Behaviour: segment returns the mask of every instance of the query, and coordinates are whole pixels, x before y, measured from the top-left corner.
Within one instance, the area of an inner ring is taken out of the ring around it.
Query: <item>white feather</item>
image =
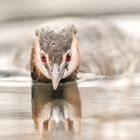
[[[77,39],[75,35],[73,35],[73,39],[71,49],[71,53],[72,57],[71,55],[71,60],[68,66],[68,72],[65,71],[63,79],[64,78],[65,78],[69,75],[77,68],[79,61],[79,56],[78,43]]]
[[[35,50],[37,62],[36,61],[37,66],[42,73],[48,78],[49,78],[49,75],[47,70],[41,60],[40,53],[41,51],[38,39],[38,36],[36,39],[36,43],[35,41],[36,45]]]

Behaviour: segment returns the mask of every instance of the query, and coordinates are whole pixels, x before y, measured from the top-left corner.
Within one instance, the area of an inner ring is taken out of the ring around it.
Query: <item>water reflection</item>
[[[32,88],[32,115],[36,129],[38,130],[41,135],[43,135],[50,131],[70,131],[79,132],[80,130],[81,107],[81,103],[79,95],[79,91],[76,83],[72,83],[66,84],[65,85],[61,84],[56,91],[53,91],[52,85],[43,83],[33,83]]]
[[[74,83],[69,84],[60,86],[58,91],[54,92],[53,93],[51,85],[49,85],[38,83],[33,84],[32,89],[32,111],[33,121],[31,118],[31,109],[30,86],[29,88],[30,81],[24,80],[14,79],[10,79],[0,80],[0,140],[17,140],[21,139],[32,140],[32,139],[37,140],[45,139],[50,140],[58,140],[56,139],[67,140],[111,140],[140,140],[140,134],[139,132],[140,128],[140,76],[135,75],[134,77],[120,77],[109,79],[92,80],[91,74],[89,79],[88,77],[87,80],[83,80],[86,76],[82,77],[82,81],[78,82],[78,86]],[[46,136],[41,137],[36,133],[34,125],[41,134]],[[79,132],[81,133],[74,133]]]

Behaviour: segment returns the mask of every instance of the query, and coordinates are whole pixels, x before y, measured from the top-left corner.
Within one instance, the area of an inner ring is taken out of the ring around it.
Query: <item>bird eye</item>
[[[45,54],[41,54],[41,60],[44,64],[46,62],[46,58]]]
[[[69,52],[66,56],[66,62],[69,62],[71,59],[71,54]]]

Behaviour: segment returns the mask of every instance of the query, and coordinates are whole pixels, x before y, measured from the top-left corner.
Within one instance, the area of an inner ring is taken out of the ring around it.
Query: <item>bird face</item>
[[[44,75],[47,79],[51,79],[52,81],[53,86],[54,90],[56,90],[61,79],[64,79],[71,75],[78,67],[79,63],[79,52],[77,40],[76,35],[76,30],[74,26],[72,25],[70,26],[65,27],[62,29],[58,29],[60,30],[55,31],[47,27],[42,29],[41,30],[36,32],[35,50],[37,67]]]

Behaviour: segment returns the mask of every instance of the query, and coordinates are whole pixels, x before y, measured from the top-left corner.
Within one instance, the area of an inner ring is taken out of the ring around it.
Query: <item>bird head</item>
[[[53,85],[53,89],[56,90],[61,79],[64,79],[68,77],[78,68],[79,64],[79,53],[78,42],[76,36],[76,29],[74,25],[70,25],[56,30],[49,27],[46,27],[41,29],[37,31],[36,32],[35,48],[36,60],[36,64],[38,68],[41,72],[47,79],[51,79]]]

